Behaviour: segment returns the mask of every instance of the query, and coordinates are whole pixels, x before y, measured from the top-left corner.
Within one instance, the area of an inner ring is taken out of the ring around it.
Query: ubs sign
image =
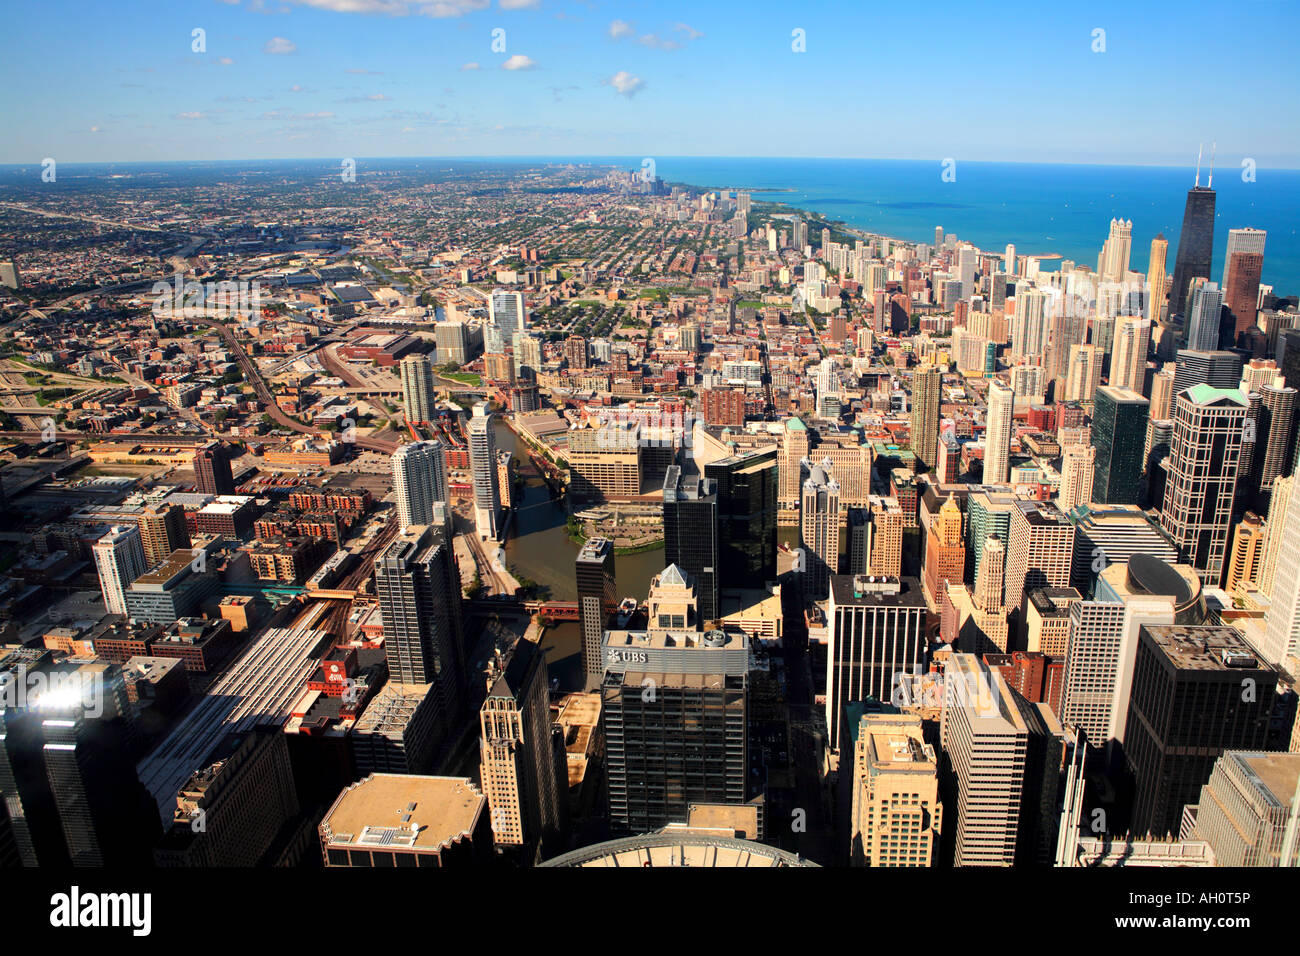
[[[648,655],[643,651],[623,650],[615,648],[609,648],[607,654],[607,660],[610,665],[629,664],[641,664],[648,663]]]

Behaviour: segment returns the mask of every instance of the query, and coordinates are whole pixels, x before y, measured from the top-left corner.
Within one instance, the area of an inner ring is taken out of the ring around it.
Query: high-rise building
[[[1242,377],[1243,362],[1241,354],[1225,350],[1205,351],[1182,349],[1176,353],[1176,369],[1174,374],[1173,395],[1198,384],[1205,384],[1215,388],[1233,389],[1238,387]]]
[[[956,826],[945,828],[945,843],[950,832],[954,866],[1007,866],[1048,860],[1056,839],[1056,796],[1064,743],[1062,727],[1046,703],[1031,704],[1008,686],[1001,673],[969,654],[953,654],[946,667],[940,729],[942,754],[943,802]]]
[[[1097,451],[1096,445],[1072,445],[1065,448],[1062,458],[1060,491],[1057,502],[1059,508],[1064,512],[1068,512],[1093,500],[1094,474]],[[1094,429],[1094,442],[1096,434]]]
[[[489,805],[495,846],[524,848],[523,862],[533,862],[539,857],[550,857],[561,847],[567,814],[568,784],[566,771],[561,784],[560,769],[564,764],[563,745],[550,716],[546,662],[538,642],[521,638],[500,657],[489,662],[487,695],[480,709],[480,782]]]
[[[446,503],[448,499],[443,443],[436,441],[421,441],[400,445],[391,458],[398,519],[400,526],[435,524],[434,507],[436,503]]]
[[[1292,469],[1295,444],[1295,418],[1298,392],[1293,388],[1269,384],[1258,388],[1259,401],[1254,416],[1247,420],[1243,445],[1250,448],[1248,474],[1245,469],[1246,450],[1243,446],[1242,489],[1247,495],[1257,496],[1260,504],[1266,504],[1277,480]],[[1251,395],[1251,405],[1255,404]]]
[[[1145,462],[1143,456],[1149,402],[1134,390],[1105,386],[1098,389],[1095,400],[1091,438],[1092,445],[1096,452],[1091,501],[1106,504],[1138,504],[1142,493],[1141,478]]]
[[[1203,580],[1217,586],[1222,574],[1235,495],[1247,403],[1240,391],[1198,385],[1180,392],[1175,397],[1173,438],[1168,461],[1168,474],[1161,515],[1162,525],[1179,548],[1183,560],[1197,568]]]
[[[1221,337],[1221,314],[1223,301],[1222,292],[1216,283],[1207,281],[1195,287],[1186,319],[1186,337],[1188,350],[1213,351],[1219,348]]]
[[[375,590],[383,626],[389,670],[393,681],[403,684],[434,684],[437,718],[445,731],[451,728],[462,711],[466,695],[460,577],[444,527],[415,525],[401,529],[396,537],[375,560]]]
[[[1265,539],[1259,581],[1260,591],[1266,595],[1270,595],[1274,587],[1280,553],[1286,531],[1285,519],[1290,507],[1290,498],[1297,479],[1293,476],[1276,479],[1268,511],[1265,529]]]
[[[1178,561],[1178,548],[1156,519],[1136,505],[1115,505],[1092,504],[1069,511],[1066,515],[1076,526],[1075,553],[1072,583],[1084,596],[1092,597],[1098,576],[1105,567],[1114,564],[1123,564],[1135,554],[1146,554],[1172,564]]]
[[[1148,308],[1145,316],[1153,323],[1161,323],[1165,296],[1168,241],[1159,233],[1151,244],[1147,277]]]
[[[1067,401],[1089,403],[1093,401],[1096,390],[1100,383],[1104,352],[1099,345],[1072,345],[1070,349],[1064,398]]]
[[[849,811],[850,863],[870,867],[925,867],[934,865],[943,820],[938,791],[938,765],[934,747],[924,740],[920,716],[892,713],[864,713],[856,725],[848,729],[853,738],[852,794]]]
[[[616,587],[614,550],[612,541],[598,536],[585,541],[575,561],[575,569],[583,670],[588,688],[595,687],[603,674],[602,645],[610,611],[618,602]]]
[[[803,484],[800,515],[800,545],[803,557],[804,591],[809,600],[819,601],[827,597],[830,576],[838,573],[840,545],[840,516],[839,512],[840,490],[838,482],[828,474],[830,463],[824,460],[820,465],[807,462],[808,475]]]
[[[408,422],[422,424],[432,421],[436,416],[435,406],[436,394],[432,364],[428,355],[423,353],[413,353],[402,358],[399,365],[400,374],[406,418]]]
[[[680,567],[690,575],[696,585],[701,617],[704,622],[716,621],[722,614],[719,594],[721,574],[717,487],[713,480],[695,475],[684,476],[679,465],[669,466],[665,479],[663,520],[665,539],[665,560]]]
[[[910,577],[881,578],[867,575],[848,576],[834,575],[830,577],[827,613],[826,715],[829,746],[839,752],[846,704],[870,700],[891,701],[898,675],[923,673],[927,660],[926,620],[928,612],[919,581]]]
[[[779,486],[778,501],[783,508],[796,509],[800,506],[802,482],[802,463],[810,453],[810,438],[807,428],[800,418],[792,416],[785,420],[778,455]]]
[[[1070,586],[1075,535],[1075,527],[1057,506],[1049,502],[1019,500],[1011,512],[1007,551],[1004,602],[1006,609],[1015,616],[1017,632],[1023,635],[1028,625],[1023,612],[1028,591],[1045,587],[1065,587]]]
[[[493,839],[488,801],[470,778],[390,773],[373,773],[343,789],[318,826],[325,867],[426,868],[472,869],[491,863]]]
[[[193,461],[197,490],[200,494],[219,495],[234,495],[235,487],[227,447],[222,442],[211,442],[196,449]]]
[[[506,341],[511,341],[515,332],[525,330],[527,326],[527,314],[522,293],[497,289],[492,292],[489,301],[490,319],[501,331]]]
[[[437,362],[444,365],[451,364],[458,366],[466,364],[473,356],[471,352],[471,343],[468,326],[462,321],[438,321],[434,326]]]
[[[712,483],[716,496],[716,504],[718,555],[718,589],[749,589],[776,580],[778,459],[776,447],[768,447],[704,465],[704,478]]]
[[[1201,790],[1195,810],[1195,825],[1190,837],[1208,842],[1217,866],[1228,867],[1295,867],[1300,865],[1300,842],[1293,837],[1287,847],[1288,824],[1293,823],[1296,792],[1300,784],[1300,754],[1234,750],[1225,752],[1215,763],[1209,780]]]
[[[1140,553],[1122,563],[1111,563],[1100,572],[1095,598],[1071,604],[1061,714],[1062,722],[1079,729],[1090,746],[1099,747],[1124,740],[1139,627],[1145,624],[1202,624],[1205,618],[1205,604],[1199,579],[1189,566],[1170,564]]]
[[[495,418],[484,402],[476,407],[467,427],[467,433],[474,492],[476,527],[481,539],[498,539],[501,534],[501,501],[498,478],[496,446],[494,426]]]
[[[258,727],[228,736],[208,758],[206,766],[196,771],[178,791],[171,824],[154,856],[159,867],[251,867],[276,863],[269,857],[282,831],[298,816],[300,809],[286,735],[278,728]]]
[[[937,610],[941,596],[947,584],[961,584],[964,578],[966,551],[963,535],[963,520],[961,510],[953,498],[949,497],[944,502],[927,529],[923,575],[923,591],[931,611]]]
[[[1002,491],[986,490],[974,491],[967,499],[966,542],[968,568],[965,579],[973,582],[978,581],[979,572],[986,543],[995,533],[1004,544],[1009,536],[1011,513],[1017,500],[1016,495]]]
[[[610,826],[618,834],[638,834],[687,821],[690,804],[706,803],[740,805],[747,801],[748,751],[748,683],[749,639],[744,633],[705,631],[610,631],[605,639],[601,718],[606,744],[607,791]]]
[[[1109,234],[1102,251],[1099,266],[1099,276],[1101,282],[1122,282],[1129,268],[1132,234],[1132,220],[1121,220],[1113,218],[1110,223]]]
[[[105,605],[108,613],[129,615],[126,598],[126,591],[135,580],[146,573],[148,568],[141,535],[138,527],[114,526],[94,544],[92,548]]]
[[[1129,389],[1140,394],[1144,389],[1146,364],[1151,335],[1152,320],[1137,318],[1122,318],[1117,322],[1109,385],[1113,387]]]
[[[935,365],[924,365],[913,374],[912,384],[911,446],[918,459],[918,472],[932,469],[937,463],[939,434],[939,416],[942,393],[941,385],[942,377],[940,368]]]
[[[1270,546],[1261,585],[1267,587],[1271,582],[1271,590],[1266,590],[1270,600],[1266,621],[1266,633],[1259,651],[1268,662],[1284,666],[1288,656],[1300,655],[1300,494],[1292,487],[1296,479],[1286,479],[1286,487],[1279,490],[1269,514],[1269,538],[1276,541],[1275,550]]]
[[[1223,287],[1224,305],[1232,316],[1233,326],[1233,345],[1239,344],[1241,337],[1257,327],[1259,292],[1263,263],[1263,255],[1258,253],[1238,252],[1232,254]]]
[[[1195,802],[1213,772],[1215,761],[1228,750],[1259,750],[1265,747],[1278,674],[1269,664],[1261,663],[1235,628],[1214,626],[1146,625],[1140,631],[1128,710],[1125,756],[1135,787],[1130,833],[1160,836],[1179,832],[1184,806]]]
[[[1007,482],[1010,465],[1010,443],[1013,425],[1014,391],[993,380],[989,385],[988,394],[987,425],[985,435],[984,473],[983,478],[985,484],[998,484]]]
[[[1258,588],[1260,579],[1266,538],[1263,521],[1255,513],[1247,511],[1240,522],[1234,528],[1231,549],[1223,588],[1231,595],[1239,586]]]
[[[1229,229],[1220,281],[1221,285],[1226,289],[1229,283],[1229,276],[1232,270],[1232,257],[1237,254],[1247,254],[1264,255],[1267,232],[1256,228],[1245,227]]]
[[[174,551],[189,548],[191,543],[183,507],[175,504],[161,504],[146,509],[141,515],[138,523],[147,567],[152,568],[166,560]]]
[[[1207,187],[1199,187],[1199,158],[1196,184],[1187,194],[1184,216],[1178,242],[1169,309],[1170,315],[1183,315],[1191,281],[1197,277],[1210,278],[1215,216],[1215,193],[1212,187],[1212,171]]]

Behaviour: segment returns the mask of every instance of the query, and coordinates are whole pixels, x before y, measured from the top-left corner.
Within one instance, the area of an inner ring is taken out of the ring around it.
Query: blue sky
[[[1230,5],[1189,2],[1071,4],[1027,3],[728,2],[523,0],[45,0],[7,5],[0,42],[2,163],[268,158],[450,155],[806,156],[1187,165],[1199,142],[1217,140],[1220,155],[1253,157],[1261,167],[1300,167],[1300,79],[1284,54],[1300,35],[1300,6],[1288,0],[1250,0]],[[192,52],[194,29],[203,29],[206,52]],[[791,50],[795,29],[804,31],[806,52]],[[1097,29],[1104,30],[1105,52],[1093,52]]]

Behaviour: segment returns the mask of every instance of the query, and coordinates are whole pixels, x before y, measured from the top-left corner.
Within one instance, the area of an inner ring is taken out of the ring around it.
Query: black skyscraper
[[[1188,295],[1188,287],[1192,277],[1210,277],[1214,230],[1216,193],[1209,187],[1199,187],[1199,172],[1196,186],[1188,192],[1182,228],[1179,237],[1172,287],[1170,295],[1170,315],[1183,315]]]
[[[1142,490],[1141,479],[1149,401],[1131,390],[1102,386],[1096,392],[1091,439],[1096,450],[1092,502],[1112,504],[1138,504]]]
[[[696,580],[700,620],[706,622],[716,620],[719,614],[718,573],[720,556],[718,534],[718,503],[715,481],[697,476],[683,477],[680,466],[673,465],[666,472],[664,488],[664,502],[665,564],[677,564]]]
[[[755,588],[776,579],[777,452],[774,447],[764,451],[732,457],[705,465],[705,478],[715,483],[717,499],[718,589]]]

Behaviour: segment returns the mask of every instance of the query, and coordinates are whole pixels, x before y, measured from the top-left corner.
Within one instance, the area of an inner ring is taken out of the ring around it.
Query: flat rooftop
[[[1143,629],[1156,643],[1177,669],[1205,671],[1270,670],[1270,665],[1259,659],[1256,653],[1235,628],[1223,626],[1145,625]]]
[[[479,817],[487,806],[487,799],[468,778],[398,774],[374,774],[345,789],[322,821],[322,828],[328,828],[330,846],[385,847],[434,850],[447,845],[472,832]]]

